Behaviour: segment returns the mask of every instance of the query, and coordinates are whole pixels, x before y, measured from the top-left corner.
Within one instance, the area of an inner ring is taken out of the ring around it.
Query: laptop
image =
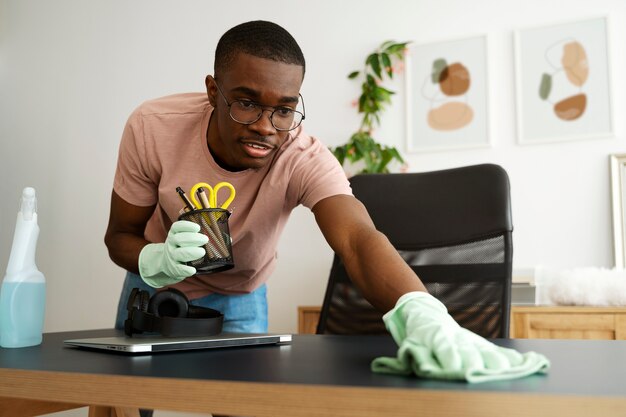
[[[64,340],[65,345],[73,347],[128,353],[150,353],[199,349],[222,348],[267,345],[289,344],[292,339],[292,334],[224,333],[212,336],[188,337],[169,337],[141,335],[130,337],[121,336],[105,337],[98,337]]]

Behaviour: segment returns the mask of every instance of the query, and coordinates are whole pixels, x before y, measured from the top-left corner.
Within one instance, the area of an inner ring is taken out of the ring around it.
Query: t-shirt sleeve
[[[153,205],[157,203],[158,195],[158,185],[151,174],[149,168],[145,138],[140,110],[136,110],[129,118],[125,126],[120,144],[118,159],[113,188],[116,193],[123,199],[131,204],[144,207]]]
[[[326,146],[318,140],[310,137],[311,143],[303,154],[294,176],[299,192],[298,203],[303,205],[311,210],[320,200],[337,195],[352,195],[352,191],[345,173],[338,161]]]

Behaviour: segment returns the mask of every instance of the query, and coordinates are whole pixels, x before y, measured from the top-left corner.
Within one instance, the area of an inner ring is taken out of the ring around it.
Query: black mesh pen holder
[[[208,274],[227,270],[234,267],[234,263],[232,253],[232,245],[228,222],[230,212],[224,209],[217,209],[209,208],[190,211],[184,213],[179,216],[179,220],[184,220],[193,222],[199,225],[201,229],[200,233],[204,234],[209,238],[207,243],[204,246],[206,253],[204,257],[198,259],[187,263],[187,264],[196,268],[197,274]]]

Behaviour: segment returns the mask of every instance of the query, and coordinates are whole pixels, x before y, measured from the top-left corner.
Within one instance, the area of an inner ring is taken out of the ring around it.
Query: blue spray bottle
[[[37,221],[35,189],[27,187],[22,191],[21,207],[18,213],[13,242],[6,272],[0,291],[0,346],[7,348],[13,348],[39,345],[42,340],[45,306],[45,292],[46,284],[44,275],[38,270],[35,261],[35,255],[39,229]]]

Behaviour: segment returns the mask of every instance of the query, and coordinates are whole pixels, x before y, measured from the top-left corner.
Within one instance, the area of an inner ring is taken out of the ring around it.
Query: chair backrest
[[[479,165],[422,173],[392,174],[365,174],[354,176],[350,180],[354,195],[364,204],[378,230],[385,234],[403,258],[417,274],[430,293],[445,304],[449,312],[461,326],[487,338],[508,338],[512,265],[512,227],[509,180],[505,170],[498,165],[483,164]],[[367,334],[386,333],[382,319],[383,312],[376,311],[363,297],[350,280],[340,259],[335,254],[317,330],[321,334]]]

